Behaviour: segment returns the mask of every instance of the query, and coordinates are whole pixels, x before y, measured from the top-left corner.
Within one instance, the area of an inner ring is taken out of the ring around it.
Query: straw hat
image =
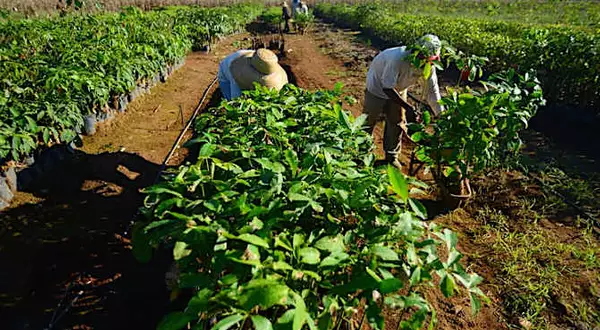
[[[258,49],[257,51],[246,54],[236,59],[231,63],[230,68],[233,77],[241,90],[249,90],[254,89],[253,83],[255,82],[267,87],[279,90],[288,82],[288,78],[286,72],[278,63],[278,59],[275,53],[266,49]]]

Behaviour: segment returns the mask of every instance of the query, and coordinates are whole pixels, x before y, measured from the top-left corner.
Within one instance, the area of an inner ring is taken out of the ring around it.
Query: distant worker
[[[285,33],[289,33],[290,31],[290,20],[292,17],[292,15],[289,7],[286,1],[285,0],[282,4],[282,18],[284,21],[285,26],[283,32]]]
[[[226,57],[219,65],[218,80],[223,97],[228,101],[241,96],[243,90],[254,90],[254,82],[271,89],[280,90],[288,82],[288,78],[284,69],[279,65],[277,55],[268,49],[259,49],[255,51],[249,50],[240,50]]]
[[[292,18],[295,18],[299,7],[300,1],[301,0],[292,0]]]
[[[308,7],[305,2],[299,1],[299,6],[297,12],[299,14],[301,14],[308,15],[309,11]]]
[[[387,162],[399,167],[398,154],[401,150],[401,136],[407,123],[416,121],[415,108],[407,102],[407,89],[418,82],[419,78],[424,78],[423,68],[426,64],[440,59],[441,43],[438,37],[434,35],[425,35],[418,40],[415,46],[408,49],[404,47],[395,47],[384,50],[375,57],[368,70],[363,112],[368,116],[368,127],[371,134],[382,114],[385,118],[384,139],[383,143]],[[437,102],[441,99],[435,67],[431,66],[431,74],[426,80],[425,86],[427,102],[436,115],[442,112],[444,108]],[[410,63],[420,63],[418,68]],[[419,61],[410,61],[415,57]]]

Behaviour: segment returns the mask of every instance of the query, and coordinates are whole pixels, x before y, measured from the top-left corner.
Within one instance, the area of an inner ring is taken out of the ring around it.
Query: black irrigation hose
[[[166,167],[168,162],[175,152],[182,140],[188,130],[192,124],[202,108],[202,106],[212,88],[216,83],[218,79],[216,76],[212,81],[210,85],[204,90],[203,95],[198,105],[184,128],[180,133],[177,139],[170,150],[169,154],[165,158],[153,183],[157,183],[162,173]]]

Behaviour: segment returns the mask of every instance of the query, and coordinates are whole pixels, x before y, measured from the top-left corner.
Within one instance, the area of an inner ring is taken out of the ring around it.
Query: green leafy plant
[[[302,34],[303,34],[307,31],[313,26],[315,18],[313,14],[314,13],[309,12],[307,13],[297,13],[295,17],[294,18],[294,26],[295,24],[297,30]]]
[[[354,118],[343,109],[339,98],[341,90],[310,92],[288,85],[280,93],[261,88],[245,93],[243,98],[222,104],[199,117],[196,124],[197,137],[188,143],[199,148],[198,161],[167,173],[164,181],[146,190],[145,221],[139,222],[134,233],[134,251],[140,260],[148,260],[153,246],[165,245],[171,248],[179,270],[178,287],[194,292],[185,310],[167,315],[158,329],[207,328],[222,330],[231,328],[282,329],[333,329],[357,321],[367,322],[375,329],[383,329],[384,319],[382,311],[386,305],[405,312],[398,328],[417,329],[436,322],[436,312],[422,295],[420,288],[437,282],[443,295],[449,297],[459,291],[467,293],[471,298],[473,311],[477,311],[485,297],[477,285],[482,280],[478,275],[467,273],[460,263],[461,254],[456,250],[457,238],[451,231],[423,221],[428,216],[422,204],[410,196],[427,187],[422,183],[407,177],[394,167],[375,168],[372,137],[363,130],[365,117]],[[440,249],[446,250],[444,259],[437,254]]]
[[[489,90],[483,92],[473,91],[467,92],[453,91],[451,95],[442,99],[441,103],[447,108],[434,123],[429,115],[424,115],[424,123],[411,125],[413,132],[412,139],[419,144],[416,153],[418,158],[437,169],[438,177],[469,178],[504,161],[509,157],[517,154],[522,144],[518,133],[524,129],[539,107],[545,103],[539,82],[533,74],[517,75],[513,69],[504,73],[492,75],[486,84]]]

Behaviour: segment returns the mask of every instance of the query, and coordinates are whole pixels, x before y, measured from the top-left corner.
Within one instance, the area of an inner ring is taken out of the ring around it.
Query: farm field
[[[30,155],[70,146],[56,166],[28,165],[43,172],[17,193],[0,217],[0,324],[3,329],[237,329],[373,329],[380,328],[417,329],[432,326],[437,329],[594,329],[600,325],[600,273],[598,231],[600,183],[597,148],[579,148],[553,130],[540,132],[538,118],[549,108],[570,106],[593,114],[595,101],[587,97],[587,80],[572,87],[578,97],[573,105],[548,95],[545,88],[559,71],[519,76],[508,69],[500,57],[452,38],[451,44],[467,53],[491,57],[481,79],[492,82],[486,91],[476,79],[457,82],[462,73],[453,66],[438,72],[444,96],[459,89],[461,102],[446,99],[449,116],[413,128],[412,142],[406,138],[401,156],[402,170],[376,164],[382,153],[382,128],[376,128],[372,139],[363,130],[362,106],[367,67],[379,49],[419,35],[430,28],[416,23],[423,14],[438,15],[440,24],[462,17],[460,3],[445,15],[432,5],[419,14],[409,1],[397,15],[416,15],[411,34],[380,35],[381,28],[364,24],[371,21],[385,27],[392,5],[365,6],[319,5],[307,33],[286,34],[280,60],[292,83],[279,94],[259,89],[226,104],[213,80],[220,60],[232,51],[272,40],[283,41],[277,32],[279,8],[265,10],[261,5],[211,9],[180,7],[146,12],[129,9],[120,14],[68,15],[64,18],[1,21],[15,31],[4,40],[33,40],[30,45],[12,42],[2,53],[4,72],[21,80],[3,80],[6,100],[1,104],[3,159],[24,168]],[[116,38],[97,30],[96,38],[118,46],[123,55],[122,73],[89,60],[83,68],[84,51],[98,59],[112,48],[90,47],[89,37],[73,33],[64,42],[82,43],[63,59],[51,55],[55,44],[42,32],[58,19],[50,34],[76,22],[86,32],[90,23],[103,22]],[[586,38],[595,38],[593,9],[586,14],[565,7],[558,23],[574,27]],[[473,7],[471,18],[514,23],[519,13],[510,6]],[[444,191],[453,185],[455,164],[470,181],[474,196],[460,202]],[[202,110],[164,168],[162,163],[197,106]],[[54,121],[35,114],[51,105],[71,109]],[[553,15],[546,2],[542,15],[523,14],[537,29]],[[92,113],[96,119],[95,135],[79,137],[84,123]],[[48,75],[69,71],[54,91],[48,86]],[[436,158],[441,148],[459,148],[464,151]],[[533,72],[533,64],[513,67],[518,73]],[[20,148],[13,139],[33,140]],[[464,127],[464,120],[486,124]],[[419,99],[421,85],[410,90]],[[466,104],[477,111],[466,117]],[[119,112],[124,94],[127,108]],[[164,170],[160,183],[154,180]]]

